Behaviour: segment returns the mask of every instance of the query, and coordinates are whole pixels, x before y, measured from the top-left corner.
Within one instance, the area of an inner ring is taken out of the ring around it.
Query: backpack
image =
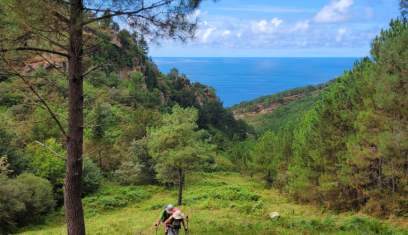
[[[181,227],[181,223],[183,219],[175,219],[173,217],[170,223],[170,227],[174,228],[175,229],[180,229]]]

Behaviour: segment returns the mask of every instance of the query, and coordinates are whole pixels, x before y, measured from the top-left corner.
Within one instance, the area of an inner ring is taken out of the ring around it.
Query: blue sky
[[[360,57],[369,55],[370,42],[383,28],[387,28],[391,18],[399,17],[398,0],[265,0],[222,0],[215,4],[211,1],[204,2],[196,12],[201,22],[199,31],[196,40],[185,45],[177,42],[163,41],[161,48],[151,44],[149,55],[153,57]]]

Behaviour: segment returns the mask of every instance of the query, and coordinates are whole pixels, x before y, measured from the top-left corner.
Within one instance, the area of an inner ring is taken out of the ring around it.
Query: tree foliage
[[[42,218],[40,216],[45,214],[54,209],[55,203],[52,193],[52,186],[47,180],[37,177],[32,174],[26,173],[20,175],[14,179],[9,179],[5,174],[1,173],[0,178],[0,232],[7,234],[9,232],[15,231],[18,226],[26,225],[30,223],[36,222]]]
[[[198,117],[198,113],[196,109],[192,108],[188,108],[184,109],[177,105],[172,108],[172,114],[165,114],[163,117],[163,123],[161,127],[149,130],[148,135],[148,144],[149,152],[157,162],[156,170],[158,175],[158,179],[163,182],[170,181],[179,183],[179,199],[178,203],[181,204],[182,200],[182,187],[184,179],[184,171],[201,170],[206,159],[213,156],[214,147],[205,140],[200,140],[200,135],[197,131],[197,126],[196,122]],[[173,173],[178,173],[178,178],[175,179],[173,174],[167,175],[173,171]]]

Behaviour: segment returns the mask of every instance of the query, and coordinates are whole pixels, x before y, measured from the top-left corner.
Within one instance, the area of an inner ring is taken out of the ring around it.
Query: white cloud
[[[313,10],[307,9],[286,8],[275,8],[260,6],[245,6],[247,7],[239,8],[224,8],[226,7],[220,8],[215,8],[219,10],[236,11],[244,11],[249,12],[247,11],[258,12],[279,13],[293,13],[310,12],[314,12]]]
[[[252,31],[255,33],[268,33],[270,34],[274,32],[283,21],[275,17],[269,22],[265,20],[262,20],[258,22],[252,22]]]
[[[213,32],[213,31],[217,29],[216,27],[210,27],[212,28],[208,28],[204,34],[202,40],[204,41],[202,42],[207,42],[208,38]]]
[[[309,20],[305,20],[307,21],[300,21],[296,23],[294,27],[290,29],[290,32],[297,31],[303,31],[309,28]]]
[[[317,23],[311,18],[305,18],[292,21],[273,16],[270,18],[265,18],[257,20],[230,17],[226,18],[216,16],[211,18],[206,18],[207,24],[201,23],[198,35],[199,41],[189,45],[193,48],[200,48],[204,47],[221,49],[225,48],[234,49],[243,48],[247,49],[296,48],[321,48],[325,47],[332,48],[345,48],[369,46],[370,41],[378,32],[378,27],[362,29],[363,26],[352,24],[325,24]],[[349,2],[342,0],[338,0],[331,2],[337,4],[329,4],[325,7],[332,6],[337,7],[338,11],[349,12],[356,6],[350,5],[354,0],[348,0]],[[362,8],[363,18],[365,8]],[[356,14],[358,12],[351,12]]]
[[[231,34],[231,31],[229,30],[225,30],[222,34],[222,36],[227,36]]]
[[[346,28],[340,28],[337,32],[336,42],[341,42],[343,39],[344,34],[348,31],[347,30]]]
[[[343,22],[347,21],[351,19],[354,13],[350,10],[350,6],[354,4],[354,0],[334,0],[329,3],[330,4],[325,5],[321,11],[314,17],[314,21],[318,23],[330,23]]]
[[[371,19],[374,15],[374,10],[370,7],[366,7],[365,10],[366,19]]]

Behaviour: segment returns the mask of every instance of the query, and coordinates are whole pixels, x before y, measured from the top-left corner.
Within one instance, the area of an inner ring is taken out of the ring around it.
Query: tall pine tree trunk
[[[179,186],[178,201],[178,205],[179,207],[182,203],[182,189],[184,181],[183,173],[181,168],[178,168],[179,182]]]
[[[69,106],[68,127],[67,150],[66,175],[64,185],[64,195],[65,213],[67,225],[67,230],[69,235],[85,235],[85,226],[83,210],[81,198],[82,168],[83,142],[83,67],[82,60],[83,50],[82,46],[83,40],[83,27],[80,21],[83,13],[83,0],[73,0],[70,5],[69,40],[68,57],[69,73],[68,77],[69,81]]]

